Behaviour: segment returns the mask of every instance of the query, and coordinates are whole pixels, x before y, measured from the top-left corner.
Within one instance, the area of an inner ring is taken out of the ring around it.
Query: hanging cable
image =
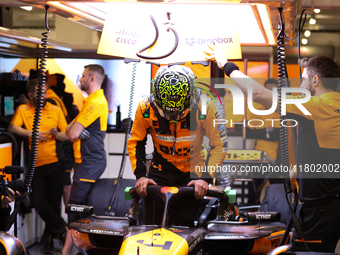
[[[109,203],[108,210],[106,213],[108,215],[114,215],[114,212],[111,212],[112,208],[113,205],[117,196],[119,188],[121,182],[120,181],[123,177],[124,170],[125,166],[127,150],[127,142],[129,134],[130,134],[131,128],[132,123],[131,118],[133,103],[134,94],[135,80],[136,75],[137,63],[133,62],[132,72],[132,76],[130,92],[129,103],[128,112],[128,116],[126,126],[124,144],[123,154],[120,168],[118,176],[115,180],[113,185],[117,187],[116,188]]]
[[[39,134],[41,116],[43,105],[45,85],[47,80],[46,73],[46,60],[48,52],[48,36],[47,36],[50,31],[48,24],[48,12],[49,6],[45,4],[45,24],[47,31],[42,33],[43,37],[41,45],[41,56],[38,75],[38,80],[37,93],[35,113],[34,115],[32,131],[31,144],[29,157],[28,164],[28,169],[25,177],[24,184],[24,194],[20,195],[20,200],[13,212],[10,216],[6,226],[6,231],[8,231],[16,219],[17,213],[19,212],[20,206],[22,202],[25,198],[31,191],[31,185],[33,178],[34,174],[37,155],[38,148]]]
[[[289,37],[285,34],[284,33],[285,39],[289,40],[293,40],[296,39],[297,36],[298,38],[300,30],[302,29],[304,25],[306,20],[307,14],[305,14],[304,19],[302,24],[301,25],[303,13],[307,10],[305,9],[303,9],[300,16],[299,22],[298,33],[294,36],[291,38]]]
[[[285,59],[285,47],[284,43],[285,39],[285,32],[284,34],[285,26],[283,20],[282,12],[283,8],[279,6],[279,18],[280,23],[279,27],[280,31],[277,37],[277,44],[278,72],[278,105],[280,112],[280,116],[281,122],[285,120],[285,116],[282,115],[281,110],[281,106],[282,96],[281,89],[286,86],[287,80],[286,66]],[[309,249],[303,237],[302,231],[294,210],[289,200],[289,195],[292,191],[290,177],[290,172],[288,171],[283,173],[283,181],[286,198],[288,204],[291,212],[291,219],[293,222],[296,231],[300,238],[309,252]],[[281,163],[284,169],[289,169],[288,143],[287,142],[287,128],[281,125],[280,130],[280,138],[279,143],[280,149]],[[291,231],[287,227],[286,232]]]
[[[284,86],[285,88],[286,78],[286,73],[285,54],[284,41],[285,37],[284,30],[284,24],[282,21],[282,7],[279,7],[280,27],[280,31],[277,37],[277,45],[278,77],[278,106],[280,110],[280,117],[283,121],[285,117],[281,113],[281,104],[282,100],[281,91]],[[280,150],[281,162],[284,167],[289,167],[288,151],[287,140],[287,131],[285,127],[281,125],[280,130]],[[290,194],[292,191],[291,189],[290,178],[289,177],[284,184],[285,192]]]
[[[305,16],[302,26],[301,25],[301,18],[303,14],[306,10],[307,9],[303,9],[303,10],[300,17],[299,26],[298,35],[297,33],[298,37],[298,42],[297,40],[298,48],[298,60],[302,59],[301,58],[300,49],[300,37],[301,31],[305,23],[307,14],[305,14]],[[302,79],[301,68],[299,65],[299,72],[300,84],[302,83]]]
[[[124,149],[124,153],[123,158],[121,163],[120,172],[118,177],[121,179],[122,179],[125,165],[125,160],[127,152],[127,142],[129,134],[130,134],[132,121],[131,118],[133,103],[134,95],[135,79],[136,75],[137,63],[135,62],[133,63],[132,72],[132,78],[130,92],[129,103],[128,112],[128,116],[125,134]]]
[[[46,64],[48,55],[48,46],[47,48],[48,40],[48,34],[50,30],[48,26],[48,10],[49,6],[46,5],[45,8],[46,12],[45,13],[45,23],[47,31],[42,33],[43,37],[41,45],[41,55],[38,73],[37,102],[36,109],[34,117],[32,132],[32,138],[30,151],[30,155],[28,163],[28,171],[25,178],[24,186],[28,192],[32,182],[34,174],[38,146],[39,136],[39,130],[44,97],[43,97],[46,86],[45,85],[47,80],[46,73]]]

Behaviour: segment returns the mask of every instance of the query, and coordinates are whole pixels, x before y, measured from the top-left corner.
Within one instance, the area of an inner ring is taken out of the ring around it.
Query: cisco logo
[[[188,46],[192,46],[196,43],[200,44],[199,45],[203,44],[207,44],[220,43],[220,44],[225,43],[233,43],[233,39],[232,37],[228,38],[222,38],[219,37],[215,38],[185,38],[185,42]]]
[[[141,35],[136,31],[129,31],[125,29],[121,29],[123,30],[116,31],[116,35],[119,36],[116,38],[116,42],[119,43],[126,44],[130,44],[134,45],[137,43],[137,39],[141,37]]]

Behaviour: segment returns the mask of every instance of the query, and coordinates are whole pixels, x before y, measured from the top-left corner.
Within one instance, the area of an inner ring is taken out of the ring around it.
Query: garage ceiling
[[[328,47],[332,48],[336,57],[340,48],[340,1],[336,0],[307,0],[297,1],[293,0],[285,1],[256,1],[250,0],[248,1],[241,1],[241,3],[260,3],[267,4],[269,9],[274,30],[274,35],[278,30],[278,13],[277,8],[283,3],[283,8],[286,27],[291,29],[290,36],[296,34],[299,20],[299,14],[304,7],[308,8],[306,12],[308,16],[302,31],[310,30],[311,36],[307,38],[308,42],[307,46],[311,47]],[[13,30],[32,33],[32,31],[40,31],[44,29],[44,9],[45,0],[2,0],[0,6],[5,7],[11,7],[13,10]],[[85,17],[76,17],[68,12],[57,8],[50,8],[50,12],[48,22],[52,31],[55,27],[56,15],[62,16],[93,29],[101,31],[103,24],[96,22]],[[31,11],[24,10],[18,7],[24,5],[33,5],[35,8]],[[71,47],[72,49],[72,41],[69,45],[64,42],[59,44],[61,49]],[[82,1],[67,1],[74,3],[85,2],[89,4],[92,2],[100,3],[105,1],[88,1],[84,0]],[[319,8],[321,13],[316,13],[312,12],[311,8]],[[313,25],[309,24],[310,18],[314,18],[317,23]],[[297,38],[290,43],[291,46],[297,46]],[[58,41],[54,42],[57,49]],[[301,33],[301,39],[306,37]],[[58,1],[62,3],[66,3],[66,1]],[[151,2],[160,2],[154,0]],[[221,1],[212,1],[215,2],[223,2]]]

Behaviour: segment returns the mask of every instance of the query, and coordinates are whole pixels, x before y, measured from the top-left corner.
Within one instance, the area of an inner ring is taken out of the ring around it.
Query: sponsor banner
[[[156,5],[157,11],[151,4],[133,5],[125,3],[117,8],[113,9],[106,19],[99,45],[97,53],[132,59],[140,59],[135,53],[152,44],[155,38],[156,31],[150,16],[150,13],[156,22],[159,32],[158,39],[155,45],[140,54],[155,57],[167,54],[174,48],[175,42],[175,37],[173,32],[168,30],[169,27],[174,29],[178,35],[178,46],[174,53],[166,58],[146,61],[164,64],[180,62],[201,61],[207,60],[203,51],[207,48],[206,44],[218,44],[224,51],[229,59],[241,59],[242,57],[237,24],[227,18],[233,14],[228,15],[228,7],[221,5],[220,15],[214,11],[214,15],[223,17],[223,24],[232,24],[232,26],[220,26],[218,20],[205,18],[210,7],[206,5],[179,4],[163,5]],[[168,13],[170,13],[170,21],[168,18]]]

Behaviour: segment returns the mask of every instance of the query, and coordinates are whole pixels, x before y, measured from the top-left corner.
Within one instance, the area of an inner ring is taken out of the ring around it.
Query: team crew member
[[[199,200],[203,198],[208,189],[208,182],[203,179],[198,179],[202,174],[205,164],[203,152],[201,148],[204,134],[210,139],[211,150],[208,165],[216,168],[223,160],[226,154],[227,142],[225,128],[213,127],[214,119],[219,118],[215,107],[212,103],[208,103],[206,115],[201,115],[200,94],[196,86],[195,76],[189,68],[181,66],[172,66],[170,67],[160,67],[153,81],[153,94],[141,100],[137,109],[130,138],[127,143],[131,164],[137,180],[136,189],[139,195],[144,196],[148,195],[146,189],[149,184],[171,186],[195,186],[195,196],[198,200],[188,197],[183,198],[175,206],[170,209],[170,213],[173,217],[170,221],[176,224],[193,225],[193,220],[196,213]],[[153,211],[154,199],[147,196],[145,200],[146,206],[146,224],[160,224],[164,204],[156,199],[154,215]],[[145,147],[148,130],[150,130],[154,146],[153,157],[148,175],[146,171],[145,158]],[[191,178],[195,175],[196,179]]]
[[[53,105],[54,104],[61,108],[64,114],[67,121],[68,123],[68,113],[64,103],[63,102],[57,94],[50,88],[48,88],[46,92],[49,103],[50,101]]]
[[[36,161],[36,166],[34,176],[32,182],[32,191],[30,195],[31,203],[45,223],[49,235],[44,244],[44,253],[54,253],[53,238],[55,237],[64,241],[66,233],[65,223],[61,216],[60,202],[63,190],[64,174],[64,154],[61,142],[68,140],[65,131],[67,125],[66,120],[60,108],[51,104],[46,101],[46,93],[44,93],[43,107],[41,115],[41,120],[39,134],[38,149]],[[26,86],[30,103],[21,105],[18,107],[9,125],[9,132],[23,137],[27,137],[30,145],[31,140],[36,103],[38,79],[32,79],[26,83]]]
[[[84,101],[83,108],[75,119],[67,126],[66,133],[73,145],[75,161],[74,168],[74,173],[69,204],[85,204],[88,193],[95,182],[100,178],[106,167],[106,153],[104,147],[104,140],[107,128],[108,112],[108,104],[101,86],[105,77],[105,73],[103,67],[99,65],[86,65],[80,81],[82,89],[89,95]],[[62,254],[70,255],[73,245],[70,229],[67,235],[67,239],[63,249]],[[79,217],[76,215],[69,214],[68,219],[69,223],[75,222]]]
[[[299,60],[300,66],[304,68],[302,76],[303,80],[301,87],[309,91],[311,95],[310,101],[302,104],[312,115],[306,115],[294,104],[287,104],[287,118],[296,119],[299,124],[299,128],[297,156],[297,171],[300,205],[297,215],[299,219],[304,238],[310,250],[314,251],[333,252],[340,237],[340,202],[339,198],[340,190],[340,179],[331,175],[335,168],[340,165],[340,118],[339,108],[340,102],[340,93],[335,92],[339,83],[340,67],[331,57],[323,56],[317,56],[312,58]],[[272,102],[272,93],[239,71],[236,65],[227,61],[222,50],[213,45],[207,53],[209,59],[215,59],[219,68],[223,68],[225,72],[245,94],[250,86],[253,90],[253,100],[270,109]],[[293,251],[308,250],[299,236],[294,231]],[[307,176],[313,178],[305,178],[309,168],[317,167],[317,164],[330,167],[321,176],[318,172]]]

